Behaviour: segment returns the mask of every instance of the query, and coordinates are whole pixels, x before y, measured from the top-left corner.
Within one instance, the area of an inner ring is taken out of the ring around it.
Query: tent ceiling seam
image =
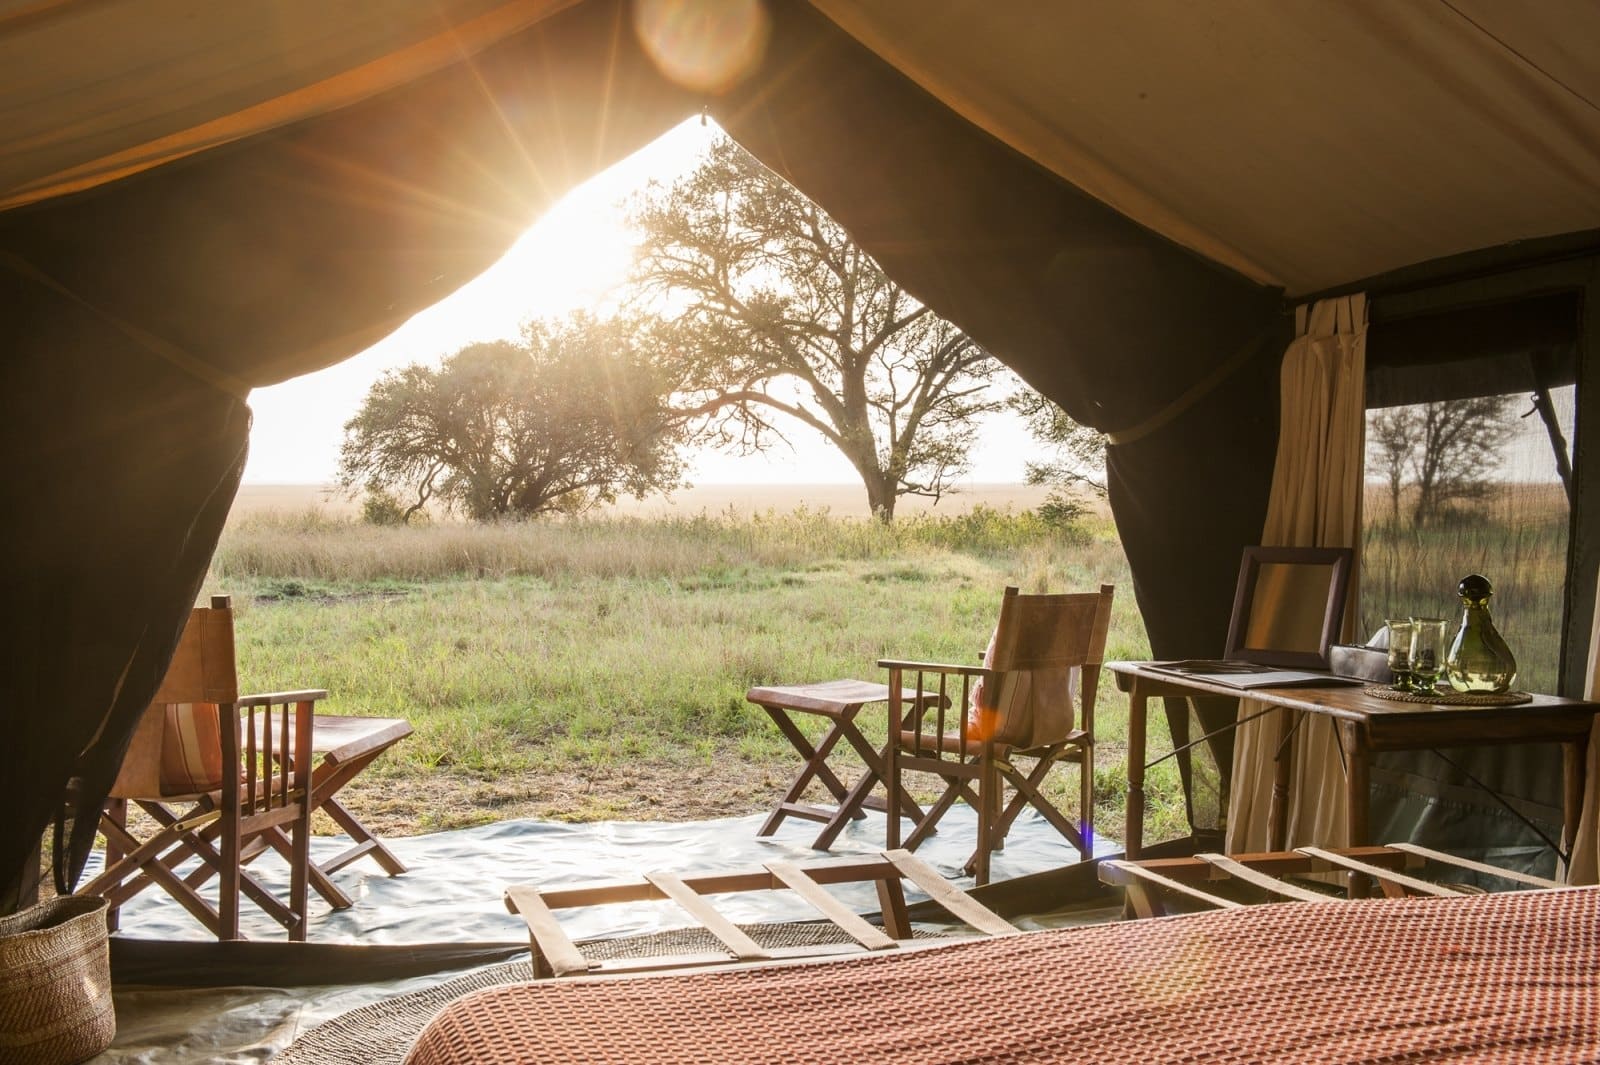
[[[1588,97],[1547,70],[1457,7],[1449,0],[1438,0],[1443,6],[1533,71],[1560,88],[1592,110],[1600,112],[1600,104]]]
[[[186,374],[242,401],[246,400],[252,387],[248,383],[209,364],[172,343],[98,306],[13,252],[0,251],[0,264],[87,310],[126,336],[140,347],[162,359]]]

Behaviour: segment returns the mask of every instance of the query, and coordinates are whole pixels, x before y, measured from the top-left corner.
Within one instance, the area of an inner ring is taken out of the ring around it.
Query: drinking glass
[[[1389,637],[1387,665],[1393,675],[1392,690],[1404,692],[1411,690],[1410,658],[1413,628],[1410,617],[1402,619],[1390,619],[1386,621]]]
[[[1433,693],[1443,669],[1446,643],[1445,635],[1448,622],[1442,618],[1411,617],[1412,633],[1409,662],[1412,690],[1423,693]]]

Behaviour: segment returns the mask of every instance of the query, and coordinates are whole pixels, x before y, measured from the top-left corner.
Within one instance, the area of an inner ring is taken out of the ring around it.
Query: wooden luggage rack
[[[1132,914],[1139,918],[1164,916],[1178,908],[1232,909],[1246,904],[1219,892],[1246,885],[1265,893],[1270,901],[1336,902],[1346,897],[1329,884],[1313,884],[1302,878],[1319,874],[1338,874],[1375,881],[1385,896],[1426,895],[1445,897],[1474,892],[1478,889],[1427,881],[1409,874],[1429,861],[1464,872],[1501,878],[1528,887],[1550,889],[1566,887],[1557,882],[1457,857],[1409,843],[1339,849],[1304,847],[1293,851],[1234,855],[1203,853],[1191,857],[1134,861],[1106,860],[1099,865],[1099,878],[1105,884],[1124,887]]]
[[[543,889],[525,885],[510,886],[504,894],[507,909],[524,917],[529,928],[535,977],[570,977],[716,965],[743,964],[856,952],[888,952],[950,941],[949,937],[914,941],[902,880],[909,882],[982,937],[1020,931],[941,876],[940,872],[901,849],[866,857],[838,859],[801,865],[776,859],[759,869],[682,877],[669,873],[648,873],[642,879]],[[712,938],[712,949],[643,957],[587,958],[559,924],[554,912],[569,908],[670,899]],[[764,945],[713,907],[706,896],[728,893],[791,889],[840,932],[835,942],[815,942],[797,946]],[[882,927],[872,924],[825,889],[828,884],[874,883],[882,913]]]

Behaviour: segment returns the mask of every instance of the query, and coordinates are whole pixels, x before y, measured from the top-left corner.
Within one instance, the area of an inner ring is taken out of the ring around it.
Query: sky
[[[498,263],[446,299],[417,315],[376,345],[335,366],[251,393],[254,420],[244,482],[258,484],[326,484],[334,482],[344,423],[355,414],[371,385],[387,370],[417,363],[432,365],[470,343],[518,336],[522,322],[532,317],[554,317],[579,308],[603,308],[630,264],[631,242],[616,204],[653,178],[665,182],[688,170],[719,129],[693,118],[568,194],[527,231]],[[793,449],[779,445],[766,455],[741,457],[708,451],[691,452],[688,479],[695,484],[791,483],[798,484],[856,484],[860,479],[845,459],[815,432],[798,426],[789,435]],[[1039,451],[1016,416],[1000,415],[985,419],[966,483],[1021,483],[1025,458]]]

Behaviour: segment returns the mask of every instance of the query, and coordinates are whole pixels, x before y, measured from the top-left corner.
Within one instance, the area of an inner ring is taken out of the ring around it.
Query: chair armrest
[[[936,663],[883,659],[876,662],[880,668],[977,677],[989,677],[994,675],[997,671],[986,667],[943,663]]]
[[[324,690],[301,690],[247,695],[239,697],[233,704],[240,708],[267,706],[291,703],[312,702],[328,698],[328,692]]]

